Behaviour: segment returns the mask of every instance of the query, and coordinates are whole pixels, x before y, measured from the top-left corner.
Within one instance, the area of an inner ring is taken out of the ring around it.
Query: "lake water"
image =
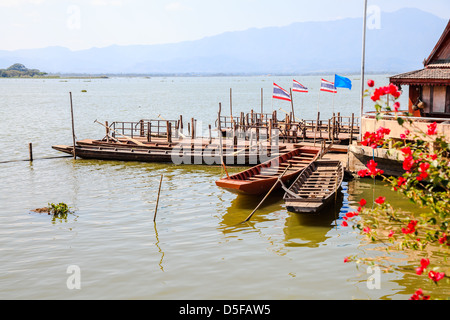
[[[271,100],[272,81],[289,90],[293,77],[256,77],[176,77],[50,80],[46,79],[0,79],[0,181],[0,299],[7,299],[349,299],[406,299],[419,287],[426,289],[427,284],[417,283],[412,271],[381,274],[379,288],[371,289],[367,267],[357,269],[354,264],[344,264],[344,257],[356,254],[364,255],[372,251],[364,238],[350,228],[341,228],[342,215],[356,208],[358,199],[380,192],[387,194],[399,205],[408,209],[408,204],[377,182],[357,180],[343,183],[342,199],[330,210],[318,216],[309,217],[288,213],[281,198],[282,194],[273,194],[248,223],[241,223],[262,199],[234,195],[216,187],[215,181],[225,174],[220,167],[77,160],[70,158],[42,159],[63,155],[50,148],[57,144],[72,144],[69,92],[73,93],[76,137],[80,139],[104,137],[104,128],[93,121],[136,121],[143,118],[156,119],[160,114],[164,119],[196,118],[206,126],[214,123],[220,102],[224,110],[229,111],[231,87],[233,112],[260,110],[262,87],[264,91],[264,112],[282,108],[289,111],[290,103]],[[320,76],[294,77],[309,88],[311,93],[295,95],[295,115],[304,119],[315,119],[319,107],[324,119],[331,115],[333,103],[331,94],[322,93],[319,98]],[[345,116],[359,113],[359,77],[352,77],[354,90],[340,89],[334,100],[335,111]],[[48,215],[29,212],[52,203],[65,202],[76,211],[66,219],[53,219]],[[160,175],[164,175],[156,223],[153,222]],[[73,269],[80,275],[80,288],[69,287]],[[29,142],[33,142],[34,162],[11,160],[27,160]],[[387,76],[376,76],[377,85],[388,84]]]

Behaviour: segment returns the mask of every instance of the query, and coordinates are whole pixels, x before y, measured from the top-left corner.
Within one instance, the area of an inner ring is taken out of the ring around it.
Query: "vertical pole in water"
[[[212,142],[212,138],[211,125],[209,125],[209,144],[213,143]]]
[[[29,143],[29,161],[32,162],[33,160],[33,154],[32,147],[32,143]]]
[[[72,128],[73,146],[73,154],[75,160],[76,158],[76,148],[75,139],[74,122],[73,108],[72,97],[72,93],[70,92],[69,91],[70,97],[71,110]]]
[[[230,109],[231,127],[233,123],[234,122],[233,119],[232,104],[232,88],[230,88]]]
[[[261,88],[261,116],[263,113],[263,88]]]
[[[157,198],[157,200],[156,204],[154,218],[153,220],[155,223],[156,219],[156,218],[158,207],[160,195],[162,182],[163,178],[163,175],[161,175],[161,177],[159,187]]]
[[[361,73],[361,95],[360,116],[360,140],[362,140],[362,126],[361,128],[364,105],[364,101],[365,73],[365,53],[366,35],[366,31],[367,9],[367,0],[364,0],[364,6],[363,27],[363,33],[362,52]]]

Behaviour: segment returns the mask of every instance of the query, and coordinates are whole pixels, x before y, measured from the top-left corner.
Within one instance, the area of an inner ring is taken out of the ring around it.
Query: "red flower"
[[[430,263],[429,259],[421,259],[421,267],[425,269],[427,268]]]
[[[432,160],[436,160],[438,156],[435,154],[430,155],[426,156]]]
[[[380,97],[388,94],[392,95],[396,99],[400,97],[401,93],[402,92],[398,91],[398,87],[392,84],[388,85],[390,86],[382,87],[375,89],[373,94],[371,98],[374,102],[378,101],[380,98]]]
[[[439,243],[442,244],[446,244],[447,242],[447,234],[446,236],[445,232],[441,238],[439,238]]]
[[[344,263],[350,262],[351,260],[351,258],[349,257],[345,257],[344,259]]]
[[[388,237],[390,238],[393,237],[394,233],[394,232],[392,229],[389,233]]]
[[[361,199],[359,203],[361,207],[365,206],[367,203],[368,202],[364,199]]]
[[[428,162],[424,162],[420,164],[419,168],[419,172],[425,172],[429,169],[430,165]]]
[[[360,170],[358,173],[359,176],[363,178],[366,176],[367,176],[371,174],[367,171],[369,170]]]
[[[395,104],[394,102],[393,108],[394,106],[394,111],[397,112],[398,112],[398,111],[400,108],[400,104],[401,103],[397,102]]]
[[[374,80],[368,80],[367,84],[368,84],[369,87],[374,87],[375,83]]]
[[[411,234],[415,232],[416,231],[415,228],[417,224],[417,221],[413,220],[411,220],[408,225],[407,228],[402,228],[402,233],[407,234]]]
[[[349,224],[345,221],[343,221],[342,224],[343,227],[347,227],[348,225]]]
[[[427,178],[428,177],[428,173],[424,172],[425,173],[422,173],[418,176],[416,178],[417,181],[421,181]]]
[[[364,233],[370,233],[371,230],[370,227],[365,227],[363,230]]]
[[[376,203],[381,205],[382,204],[385,202],[386,198],[385,197],[381,197],[381,196],[375,200]]]
[[[437,282],[444,278],[445,277],[445,273],[441,273],[433,271],[430,271],[428,275],[429,278],[435,282]]]
[[[424,296],[423,293],[422,289],[417,290],[414,294],[413,294],[409,300],[429,300],[430,298],[430,296]]]
[[[398,180],[398,186],[400,187],[405,184],[406,184],[407,180],[403,177],[399,177]]]
[[[430,135],[436,135],[437,133],[437,123],[435,122],[427,126],[428,127],[428,131],[427,134]]]
[[[403,168],[404,170],[409,172],[412,168],[414,166],[415,162],[412,156],[410,155],[405,158],[403,164]]]
[[[396,99],[400,97],[401,93],[401,92],[398,91],[398,87],[393,84],[390,84],[387,88],[387,93],[392,95]]]
[[[346,215],[346,217],[351,218],[355,216],[355,213],[351,212],[348,212]]]
[[[401,151],[403,152],[404,156],[407,156],[412,155],[412,152],[410,147],[408,146],[409,147],[402,148]]]

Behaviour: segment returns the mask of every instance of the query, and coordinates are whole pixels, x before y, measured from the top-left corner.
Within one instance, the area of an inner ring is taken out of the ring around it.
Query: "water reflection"
[[[284,193],[281,191],[274,191],[265,201],[255,213],[252,218],[248,223],[243,223],[254,209],[255,209],[262,200],[263,196],[258,197],[247,195],[237,195],[235,199],[231,201],[231,205],[226,209],[226,213],[222,216],[222,220],[220,224],[223,231],[226,234],[238,232],[251,226],[255,223],[258,223],[272,220],[268,216],[284,209],[282,205],[284,204],[282,198]]]
[[[331,203],[321,211],[315,214],[301,214],[291,213],[289,217],[286,220],[284,232],[285,234],[285,245],[288,247],[308,247],[313,248],[317,247],[332,236],[326,236],[332,228],[339,216],[344,203],[344,195],[341,188],[335,201]]]
[[[161,256],[160,260],[158,264],[162,272],[163,271],[164,273],[163,261],[165,253],[162,250],[159,244],[160,244],[159,236],[158,233],[156,223],[154,223],[154,228],[156,240],[155,244],[158,249],[158,251]]]
[[[229,235],[250,230],[258,230],[260,223],[272,221],[276,219],[284,219],[282,244],[286,247],[308,247],[313,248],[317,247],[332,236],[326,236],[332,228],[336,225],[335,221],[339,219],[341,210],[345,210],[347,206],[343,204],[347,197],[343,192],[348,188],[340,188],[336,200],[332,202],[321,211],[315,214],[305,214],[289,213],[286,209],[283,199],[284,192],[280,190],[273,193],[264,203],[254,215],[250,221],[246,223],[244,221],[260,202],[262,197],[255,197],[244,195],[239,195],[233,200],[223,216],[220,225],[221,230],[224,234]]]

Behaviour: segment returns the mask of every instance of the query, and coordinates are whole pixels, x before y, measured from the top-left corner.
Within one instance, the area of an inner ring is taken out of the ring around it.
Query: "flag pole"
[[[292,122],[295,122],[294,106],[293,97],[292,88],[290,89],[291,101],[292,117]]]
[[[318,101],[317,112],[319,112],[320,98],[321,91],[319,88]]]
[[[363,27],[363,31],[362,52],[361,73],[361,95],[360,116],[360,142],[362,139],[362,120],[364,109],[364,98],[365,76],[365,55],[366,35],[366,31],[367,9],[367,0],[364,0],[364,6]]]
[[[332,108],[334,114],[335,104],[335,94],[337,94],[333,92],[333,95],[332,104],[333,102],[332,107]]]

